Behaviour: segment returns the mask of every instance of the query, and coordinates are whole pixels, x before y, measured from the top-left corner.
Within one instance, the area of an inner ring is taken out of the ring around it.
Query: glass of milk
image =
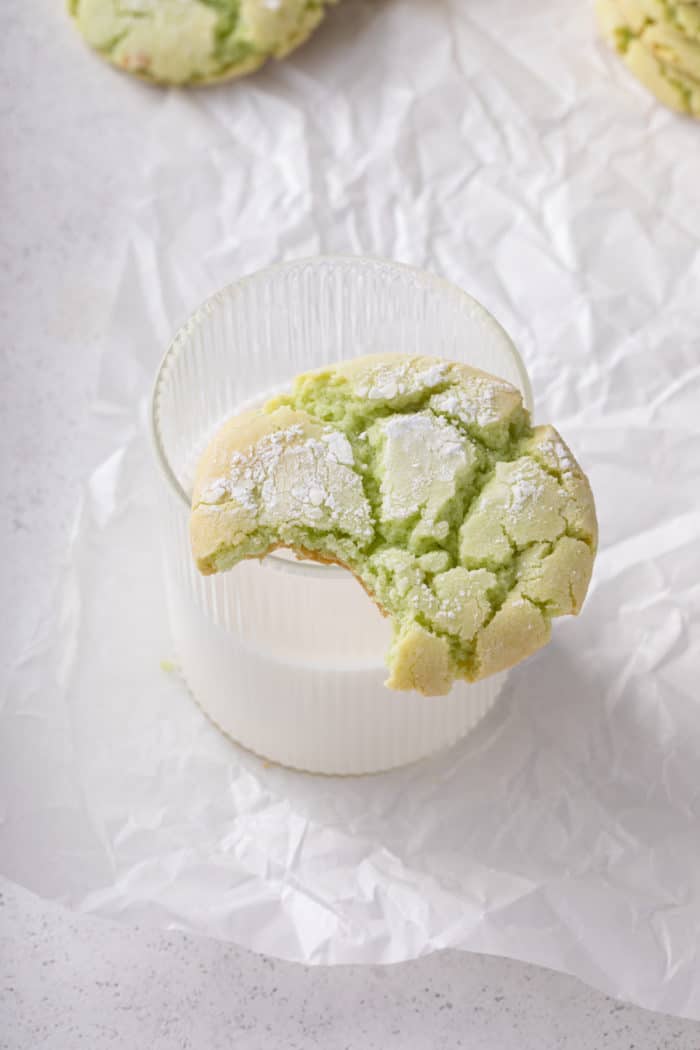
[[[357,774],[380,771],[417,760],[459,740],[481,720],[501,692],[506,672],[474,684],[458,683],[447,697],[429,697],[387,690],[385,656],[390,643],[390,626],[351,574],[338,567],[299,561],[285,551],[242,563],[227,573],[203,578],[191,558],[188,523],[191,485],[199,456],[222,421],[286,386],[296,374],[355,356],[390,351],[431,355],[460,361],[502,377],[520,389],[528,408],[532,406],[531,388],[523,362],[506,333],[483,307],[462,291],[434,275],[384,260],[355,257],[319,257],[280,264],[242,279],[209,298],[176,334],[158,370],[152,398],[152,427],[156,457],[162,476],[162,556],[171,626],[181,671],[196,701],[213,722],[232,739],[265,758],[302,770],[332,774]]]

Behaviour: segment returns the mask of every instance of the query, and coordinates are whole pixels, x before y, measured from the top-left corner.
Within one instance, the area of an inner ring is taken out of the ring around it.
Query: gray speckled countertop
[[[221,1048],[321,1050],[428,1050],[465,1047],[488,1050],[698,1050],[700,1025],[653,1014],[608,999],[571,978],[507,960],[447,951],[416,962],[385,967],[308,968],[255,955],[242,949],[174,934],[158,934],[69,915],[26,894],[4,888],[0,911],[3,932],[0,1048],[41,1048],[57,1050],[148,1047],[152,1050],[214,1050]]]
[[[659,1016],[609,1000],[572,979],[510,961],[451,952],[388,968],[306,969],[212,942],[124,927],[67,913],[4,883],[0,900],[0,1046],[6,1050],[57,1050],[149,1047],[153,1050],[242,1048],[413,1048],[454,1047],[602,1050],[698,1050],[700,1025]],[[15,651],[48,598],[45,585],[60,563],[79,483],[105,451],[86,410],[94,385],[100,327],[109,303],[114,261],[109,250],[124,224],[117,202],[133,187],[144,112],[156,96],[109,72],[93,81],[94,63],[67,22],[61,6],[25,0],[0,11],[3,229],[1,252],[2,417],[1,465],[5,496],[0,511],[3,558],[0,632],[6,655]]]

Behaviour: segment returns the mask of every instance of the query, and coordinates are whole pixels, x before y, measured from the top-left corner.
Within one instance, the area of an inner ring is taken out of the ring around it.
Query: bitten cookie
[[[388,656],[388,687],[434,695],[447,693],[455,679],[477,680],[509,667],[536,651],[549,640],[552,617],[580,611],[590,579],[597,539],[594,504],[588,481],[557,432],[549,426],[532,427],[518,391],[508,383],[460,364],[428,357],[388,354],[361,358],[297,377],[290,392],[228,421],[209,444],[199,464],[192,500],[191,537],[196,564],[204,575],[227,570],[243,559],[262,556],[283,545],[303,556],[347,566],[394,625],[394,640]]]
[[[115,66],[155,82],[171,84],[207,83],[239,76],[255,71],[268,57],[282,57],[304,42],[323,18],[325,6],[333,0],[69,0],[69,9],[86,41]]]
[[[666,105],[682,113],[700,117],[700,0],[596,0],[596,14],[602,33],[616,49],[635,76]]]

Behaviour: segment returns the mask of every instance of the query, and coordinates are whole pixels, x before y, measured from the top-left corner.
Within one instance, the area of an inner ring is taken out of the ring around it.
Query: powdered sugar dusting
[[[573,474],[576,470],[576,465],[573,458],[561,439],[557,436],[546,440],[540,446],[542,452],[549,463],[555,467],[562,475]]]
[[[474,453],[469,443],[455,427],[429,412],[394,416],[379,422],[378,428],[384,441],[383,460],[384,475],[381,486],[383,515],[389,520],[400,520],[411,516],[430,503],[432,496],[442,500],[453,493],[457,477],[474,463]],[[443,534],[448,531],[447,523],[443,521]],[[435,509],[427,506],[428,516],[432,517],[431,511]]]
[[[311,527],[336,528],[362,539],[369,539],[373,532],[370,509],[364,494],[360,477],[352,468],[354,460],[351,446],[345,436],[327,427],[319,436],[309,436],[300,425],[296,424],[267,435],[246,452],[236,452],[231,456],[228,476],[214,480],[201,495],[200,503],[212,505],[231,499],[242,509],[254,515],[261,526],[297,525]]]
[[[328,427],[322,436],[321,440],[325,442],[329,449],[329,453],[338,463],[349,466],[354,466],[354,456],[352,448],[349,441],[345,435],[338,431]]]
[[[536,509],[538,501],[543,493],[541,471],[533,461],[528,459],[523,459],[518,462],[516,470],[512,472],[509,480],[510,488],[509,510],[515,517],[526,516],[531,516]]]
[[[478,375],[470,378],[467,386],[454,387],[433,396],[429,405],[435,411],[454,417],[466,425],[475,425],[479,427],[485,427],[506,419],[513,406],[512,396],[515,392],[513,387],[498,379]],[[512,395],[506,399],[504,395]]]
[[[357,395],[372,401],[391,401],[397,398],[430,390],[440,384],[444,379],[447,372],[447,364],[440,362],[428,364],[421,362],[417,365],[412,361],[401,361],[394,363],[384,363],[371,369],[355,381],[354,390]]]
[[[231,497],[230,488],[226,479],[220,478],[209,484],[202,494],[201,502],[210,505],[215,505]]]

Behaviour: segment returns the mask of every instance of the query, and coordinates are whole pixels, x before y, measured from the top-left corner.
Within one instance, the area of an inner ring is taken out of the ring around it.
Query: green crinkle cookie
[[[700,118],[700,0],[596,0],[597,18],[603,34],[615,47],[632,73],[661,101],[674,110]]]
[[[244,558],[261,557],[277,547],[288,547],[302,555],[348,567],[393,624],[395,638],[388,656],[388,687],[434,695],[447,693],[455,679],[476,680],[514,665],[548,642],[552,617],[580,611],[589,583],[597,539],[594,503],[587,479],[556,431],[548,426],[532,428],[519,392],[506,382],[459,364],[428,357],[387,354],[361,358],[297,377],[290,392],[230,420],[218,432],[200,460],[193,496],[190,537],[197,566],[205,574],[228,570]]]
[[[282,57],[304,41],[323,18],[325,6],[333,0],[69,0],[69,9],[86,41],[117,67],[152,81],[173,84],[206,83],[243,75],[256,69],[269,57]]]

